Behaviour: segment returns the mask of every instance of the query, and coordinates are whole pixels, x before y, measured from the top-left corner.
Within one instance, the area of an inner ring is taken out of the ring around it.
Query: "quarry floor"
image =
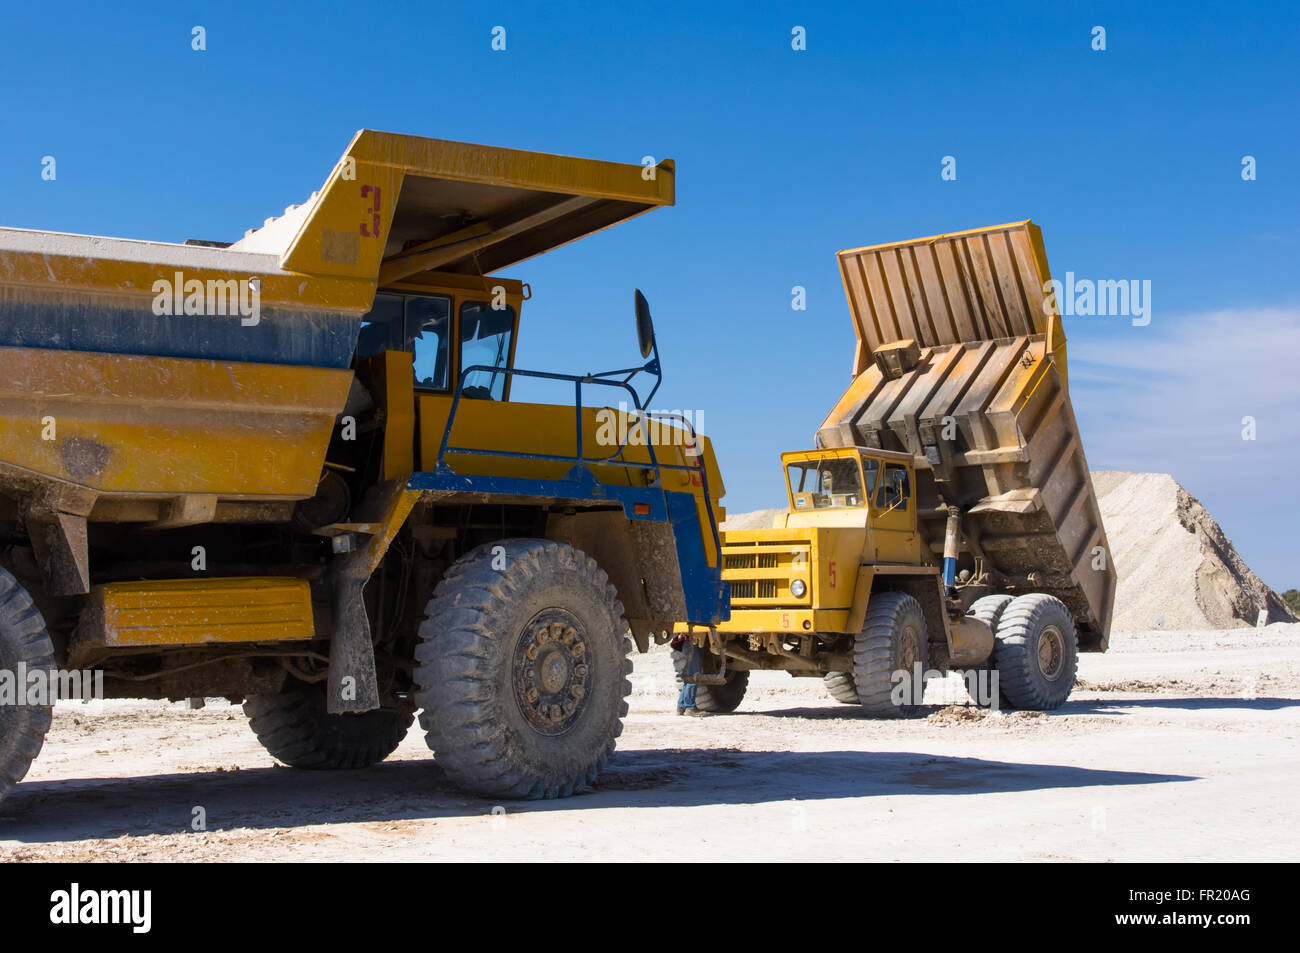
[[[40,760],[0,808],[0,860],[156,861],[299,860],[878,860],[1291,861],[1300,849],[1300,624],[1253,630],[1116,633],[1109,653],[1082,657],[1079,685],[1064,709],[1054,713],[978,713],[944,707],[965,693],[954,683],[934,684],[917,716],[882,723],[829,700],[818,681],[758,672],[739,713],[696,720],[675,716],[672,672],[666,649],[638,657],[630,715],[614,761],[595,792],[560,801],[499,804],[465,796],[447,784],[415,727],[388,762],[366,771],[321,774],[278,767],[256,742],[239,709],[220,702],[199,710],[157,702],[61,703]],[[206,831],[190,830],[198,807],[206,819]]]

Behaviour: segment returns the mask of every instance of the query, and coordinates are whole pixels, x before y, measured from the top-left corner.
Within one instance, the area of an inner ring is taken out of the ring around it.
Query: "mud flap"
[[[331,639],[330,660],[328,670],[327,713],[334,714],[367,712],[379,708],[379,695],[371,632],[363,595],[366,579],[341,574],[335,581],[333,604],[334,629]]]
[[[378,709],[380,704],[371,630],[363,594],[366,584],[419,497],[419,493],[405,490],[405,480],[391,480],[370,489],[358,509],[359,523],[344,524],[349,530],[367,538],[357,549],[338,556],[331,569],[333,623],[327,689],[327,710],[329,714],[358,713]]]

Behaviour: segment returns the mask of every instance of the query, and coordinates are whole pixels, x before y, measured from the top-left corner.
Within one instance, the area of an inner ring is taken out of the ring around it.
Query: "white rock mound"
[[[1168,474],[1100,471],[1091,474],[1119,581],[1112,626],[1115,630],[1228,628],[1254,626],[1262,609],[1268,623],[1297,621],[1286,605],[1244,562],[1224,532],[1202,504]]]

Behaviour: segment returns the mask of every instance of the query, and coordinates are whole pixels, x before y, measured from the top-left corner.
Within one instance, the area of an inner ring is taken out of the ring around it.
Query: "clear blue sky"
[[[703,411],[736,511],[780,503],[779,450],[803,447],[848,381],[854,339],[833,255],[838,249],[1028,218],[1042,225],[1054,274],[1152,280],[1153,322],[1142,329],[1121,318],[1067,318],[1074,398],[1092,468],[1170,471],[1209,507],[1253,567],[1275,588],[1299,585],[1300,510],[1289,497],[1300,471],[1298,234],[1297,13],[1293,4],[1104,3],[1076,4],[496,4],[333,4],[300,13],[283,4],[9,5],[0,37],[0,225],[163,240],[232,239],[318,188],[356,129],[363,127],[634,162],[646,155],[677,160],[677,204],[513,269],[535,292],[525,312],[518,360],[525,366],[578,371],[625,365],[634,354],[630,288],[643,287],[653,305],[668,377],[657,406]],[[807,287],[808,311],[790,310],[791,286]],[[1257,157],[1258,180],[1241,181],[1242,155]],[[957,181],[940,180],[942,156],[957,157]],[[40,180],[43,155],[58,159],[56,182]],[[207,29],[207,51],[190,50],[194,24]],[[1241,417],[1257,418],[1258,439],[1241,440]],[[507,51],[489,49],[495,25],[506,26]],[[807,51],[791,50],[793,26],[807,28]],[[1106,27],[1107,51],[1090,49],[1095,25]]]

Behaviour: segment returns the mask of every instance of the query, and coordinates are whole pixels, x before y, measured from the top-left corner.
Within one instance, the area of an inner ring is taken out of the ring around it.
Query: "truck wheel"
[[[1002,593],[995,595],[983,595],[971,603],[971,607],[966,609],[966,615],[972,615],[993,630],[993,653],[975,668],[983,679],[988,679],[988,673],[993,671],[993,658],[997,653],[997,624],[1002,618],[1002,614],[1011,603],[1011,596]],[[983,709],[993,708],[993,696],[987,680],[979,686],[979,693],[989,692],[988,697],[976,699],[975,692],[970,691],[970,682],[966,686],[966,691],[971,697],[971,701]],[[1007,708],[1012,706],[1001,697],[1001,690],[998,690],[998,698]]]
[[[1007,606],[1012,602],[1013,597],[1005,594],[996,594],[979,598],[971,605],[966,614],[972,616],[985,623],[996,636],[1000,619]],[[970,682],[967,683],[968,694],[971,694],[973,703],[982,708],[992,708],[994,699],[989,688],[988,674],[994,670],[994,653],[976,668],[982,680],[978,692],[970,692]],[[978,698],[974,696],[988,692],[988,697]]]
[[[19,680],[20,664],[27,673],[42,671],[52,676],[55,670],[53,647],[43,618],[27,592],[8,571],[0,568],[0,672],[8,673],[16,696],[0,705],[0,799],[4,798],[25,775],[42,748],[45,736],[51,725],[53,704],[26,704],[26,679]],[[52,678],[45,683],[53,690]]]
[[[1040,711],[1056,709],[1066,701],[1074,685],[1078,656],[1076,632],[1071,613],[1064,603],[1050,595],[1035,593],[1015,598],[1003,611],[996,632],[994,663],[999,675],[999,687],[1003,701],[1012,707]]]
[[[561,797],[591,786],[614,749],[631,690],[628,627],[616,591],[594,560],[570,546],[546,540],[516,539],[483,545],[461,558],[439,584],[420,627],[414,678],[427,742],[452,783],[477,796],[532,799]]]
[[[746,670],[729,669],[724,685],[697,685],[696,706],[698,710],[713,713],[732,713],[739,707],[746,693],[750,672]],[[683,685],[682,676],[685,666],[685,654],[677,649],[672,649],[673,664],[679,688]]]
[[[861,704],[853,674],[852,672],[833,672],[824,676],[824,684],[829,693],[836,701],[847,704]]]
[[[914,597],[900,592],[882,592],[871,595],[862,631],[855,640],[853,677],[861,705],[869,714],[879,717],[895,717],[901,713],[893,698],[894,672],[905,671],[910,679],[918,662],[924,674],[928,660],[928,639],[922,609]],[[912,705],[920,705],[921,698],[912,698]]]
[[[1014,600],[1012,596],[1004,594],[996,594],[982,597],[976,600],[967,611],[966,615],[975,617],[989,626],[992,631],[996,634],[999,621],[1006,607]]]
[[[324,682],[308,683],[292,679],[280,693],[249,696],[244,703],[243,709],[258,740],[273,757],[290,767],[315,770],[359,769],[381,762],[398,747],[414,720],[413,713],[381,709],[357,714],[328,714]]]

